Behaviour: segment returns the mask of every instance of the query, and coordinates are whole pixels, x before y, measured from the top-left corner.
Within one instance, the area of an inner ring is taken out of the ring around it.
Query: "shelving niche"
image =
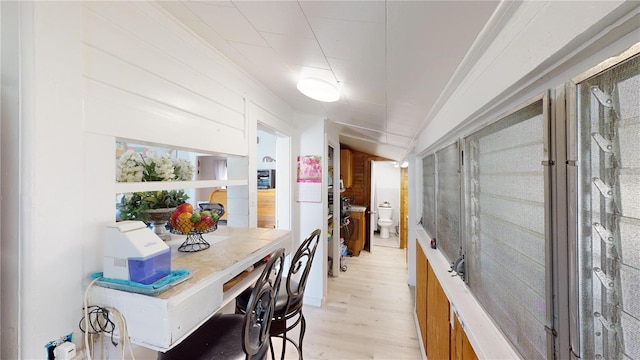
[[[187,181],[160,181],[138,182],[121,182],[115,181],[115,192],[116,196],[126,193],[169,190],[178,190],[183,189],[190,195],[189,202],[196,206],[197,198],[195,192],[196,189],[201,189],[240,186],[246,186],[250,183],[247,178],[243,179],[219,180],[206,179],[202,179]],[[141,149],[153,151],[159,154],[167,152],[176,152],[178,157],[191,161],[196,169],[194,177],[198,179],[199,175],[198,161],[200,157],[205,157],[209,155],[193,151],[181,150],[169,145],[141,145],[137,143],[125,141],[116,141],[117,146],[116,155],[116,161],[121,154],[126,150],[134,149],[138,152],[143,152]],[[216,154],[219,159],[221,154]]]

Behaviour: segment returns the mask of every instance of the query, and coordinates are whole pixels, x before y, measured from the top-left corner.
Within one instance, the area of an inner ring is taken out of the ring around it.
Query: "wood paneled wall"
[[[353,184],[351,188],[348,188],[340,195],[349,197],[351,199],[351,203],[357,205],[370,206],[371,192],[371,161],[393,161],[390,159],[386,158],[358,151],[352,149],[353,173]],[[366,237],[364,249],[370,251],[370,240],[368,235],[370,232],[369,216],[365,216],[366,222]],[[341,149],[346,148],[341,145]]]
[[[390,159],[381,157],[366,153],[352,150],[353,168],[353,176],[354,178],[352,187],[347,189],[342,195],[350,197],[352,201],[352,204],[368,206],[370,205],[370,201],[371,185],[370,181],[371,177],[371,161],[391,161]]]

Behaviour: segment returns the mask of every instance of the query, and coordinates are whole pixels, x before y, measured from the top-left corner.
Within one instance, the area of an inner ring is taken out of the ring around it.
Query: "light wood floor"
[[[414,297],[413,288],[407,285],[407,270],[405,250],[383,246],[374,246],[372,252],[362,251],[359,257],[347,257],[346,262],[348,270],[336,278],[329,278],[327,303],[323,308],[305,306],[304,313],[307,320],[307,329],[304,341],[304,358],[309,360],[322,359],[421,359],[414,318]],[[298,359],[293,346],[288,346],[286,359]],[[278,350],[281,345],[276,343],[273,348]]]
[[[374,236],[374,240],[373,245],[376,246],[381,246],[388,247],[399,248],[399,239],[398,235],[394,233],[390,233],[390,234],[389,238],[384,239],[379,236],[380,235],[376,233]],[[375,247],[374,250],[375,252]]]

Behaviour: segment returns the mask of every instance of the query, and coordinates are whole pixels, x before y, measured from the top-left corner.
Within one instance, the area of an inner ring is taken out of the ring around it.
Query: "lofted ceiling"
[[[500,1],[292,1],[202,1],[160,2],[160,5],[297,111],[324,116],[340,126],[340,142],[350,148],[401,161],[410,149],[414,139],[428,122],[427,115],[447,87],[456,86],[449,81]],[[339,85],[341,99],[334,103],[323,103],[308,98],[296,90],[297,80],[306,76],[320,78]]]

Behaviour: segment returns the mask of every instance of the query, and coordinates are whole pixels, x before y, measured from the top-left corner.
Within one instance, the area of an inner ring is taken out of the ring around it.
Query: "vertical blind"
[[[431,238],[436,236],[435,222],[436,220],[435,195],[436,191],[435,170],[435,156],[432,154],[423,158],[423,206],[422,225]]]
[[[635,57],[579,84],[577,90],[578,120],[579,135],[578,144],[579,169],[578,190],[578,248],[580,305],[579,303],[581,357],[597,359],[640,359],[640,55]]]
[[[470,245],[466,255],[468,267],[469,286],[479,301],[518,351],[527,359],[545,359],[547,352],[546,325],[545,260],[545,236],[544,169],[542,165],[544,158],[544,129],[543,104],[540,100],[465,138],[465,179],[467,231]]]
[[[459,152],[458,143],[456,142],[436,152],[436,174],[437,178],[436,187],[436,206],[437,212],[436,233],[437,231],[436,239],[438,246],[451,263],[461,255],[460,239],[461,190],[459,160]]]

